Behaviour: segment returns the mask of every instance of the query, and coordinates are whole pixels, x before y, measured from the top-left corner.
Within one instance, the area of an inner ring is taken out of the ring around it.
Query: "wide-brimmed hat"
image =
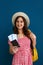
[[[27,28],[29,26],[30,22],[30,20],[27,14],[23,12],[16,12],[14,15],[13,13],[12,20],[13,27],[15,24],[14,23],[16,18],[19,16],[20,16],[24,17],[27,23]]]

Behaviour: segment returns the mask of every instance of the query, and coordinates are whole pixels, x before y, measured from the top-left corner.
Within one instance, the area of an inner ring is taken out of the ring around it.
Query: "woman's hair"
[[[18,30],[16,26],[17,19],[20,17],[23,19],[24,23],[23,31],[24,35],[28,37],[28,39],[29,37],[31,41],[31,45],[30,46],[32,50],[32,54],[34,54],[33,49],[33,44],[32,46],[33,42],[30,36],[30,31],[28,30],[26,21],[24,17],[20,16],[18,16],[15,20],[13,30],[14,34],[18,34]]]

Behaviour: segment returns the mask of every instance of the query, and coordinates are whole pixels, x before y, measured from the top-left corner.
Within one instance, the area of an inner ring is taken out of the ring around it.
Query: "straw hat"
[[[30,22],[30,20],[27,14],[23,12],[18,12],[14,14],[13,14],[12,18],[12,22],[13,26],[16,24],[14,24],[16,17],[20,16],[24,17],[27,23],[27,28],[29,26]]]

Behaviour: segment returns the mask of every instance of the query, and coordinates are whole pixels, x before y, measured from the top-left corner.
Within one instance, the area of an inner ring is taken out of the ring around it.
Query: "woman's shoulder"
[[[36,38],[36,36],[29,28],[28,30],[30,33],[30,37]]]

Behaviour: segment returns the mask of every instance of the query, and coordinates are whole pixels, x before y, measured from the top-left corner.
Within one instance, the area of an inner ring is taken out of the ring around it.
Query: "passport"
[[[18,42],[17,34],[10,34],[8,37],[8,38],[11,42],[13,46],[21,47],[20,46]]]

